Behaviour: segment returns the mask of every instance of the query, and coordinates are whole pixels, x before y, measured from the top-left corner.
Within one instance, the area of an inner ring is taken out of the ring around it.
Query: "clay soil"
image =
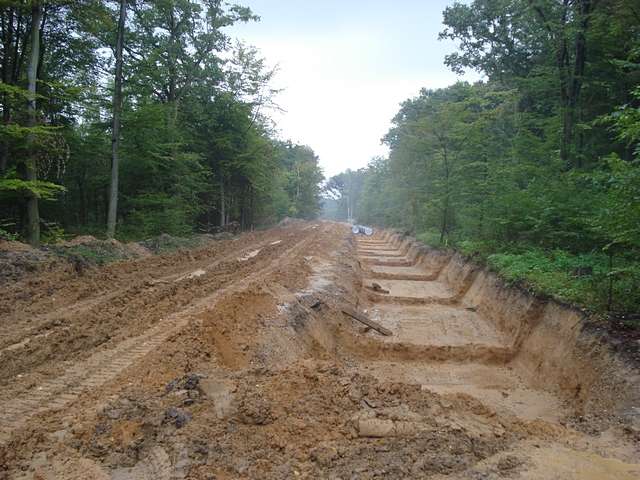
[[[640,438],[636,423],[612,410],[585,408],[577,393],[563,394],[561,377],[534,383],[518,363],[517,347],[489,314],[466,300],[459,287],[437,268],[428,269],[387,233],[355,238],[346,224],[301,222],[211,243],[197,249],[141,258],[79,271],[71,266],[57,265],[25,274],[0,288],[0,479],[50,480],[57,479],[120,480],[191,479],[426,479],[640,479]],[[386,337],[343,314],[344,307],[354,308],[393,333]]]

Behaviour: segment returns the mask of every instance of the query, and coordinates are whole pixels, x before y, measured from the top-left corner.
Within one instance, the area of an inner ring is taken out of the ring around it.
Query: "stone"
[[[165,421],[173,423],[177,428],[181,428],[187,424],[191,419],[192,417],[190,413],[179,409],[174,407],[171,407],[165,411]]]

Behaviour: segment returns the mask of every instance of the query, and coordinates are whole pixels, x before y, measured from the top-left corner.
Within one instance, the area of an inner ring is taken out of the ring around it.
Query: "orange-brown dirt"
[[[583,330],[581,316],[570,309],[505,287],[495,276],[455,255],[426,248],[400,235],[384,232],[368,237],[354,237],[346,224],[300,222],[208,244],[197,249],[144,257],[80,271],[63,262],[48,264],[0,287],[0,479],[154,480],[159,479],[369,479],[373,478],[494,479],[640,479],[640,449],[638,373]],[[355,308],[392,332],[387,338],[342,313],[343,307]]]

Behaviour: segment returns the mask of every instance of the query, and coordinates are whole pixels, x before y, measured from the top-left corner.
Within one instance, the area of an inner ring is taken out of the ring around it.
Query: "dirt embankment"
[[[13,297],[2,305],[11,320],[1,324],[3,364],[0,400],[0,478],[47,479],[156,479],[411,478],[460,479],[639,478],[638,431],[633,419],[633,372],[580,329],[580,319],[556,304],[539,301],[501,284],[495,277],[459,257],[426,248],[390,232],[355,239],[344,224],[297,223],[190,251],[113,265],[83,274],[51,272],[49,277],[28,277],[3,290]],[[349,306],[392,332],[385,337],[342,313]]]
[[[635,409],[640,403],[640,378],[636,359],[628,355],[629,349],[619,352],[617,341],[612,343],[610,337],[593,327],[593,322],[580,310],[547,298],[540,298],[520,288],[507,286],[497,275],[456,253],[429,248],[396,232],[389,237],[417,265],[434,272],[433,277],[452,287],[456,301],[489,320],[504,337],[512,356],[511,360],[534,387],[551,391],[563,398],[570,400],[578,413],[595,415],[614,411],[624,416],[635,417]]]

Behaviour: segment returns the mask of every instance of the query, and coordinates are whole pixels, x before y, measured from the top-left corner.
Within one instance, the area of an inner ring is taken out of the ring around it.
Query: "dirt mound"
[[[96,237],[89,235],[81,235],[73,238],[73,239],[66,241],[58,242],[57,245],[63,247],[71,247],[86,244],[90,244],[98,242],[98,240]]]
[[[29,247],[24,249],[22,244],[16,247],[12,245],[9,250],[4,250],[0,249],[0,286],[7,285],[17,281],[27,274],[34,274],[42,269],[50,268],[55,262],[55,257],[47,252]],[[14,244],[19,242],[10,242]]]
[[[135,257],[140,258],[152,255],[151,251],[139,243],[135,242],[125,243],[124,248]]]
[[[30,245],[21,242],[8,240],[0,239],[0,252],[28,252],[34,250]]]
[[[120,252],[120,254],[114,254],[114,258],[135,258],[147,256],[151,254],[150,250],[145,247],[141,242],[131,242],[124,244],[115,239],[102,240],[90,235],[81,235],[67,241],[59,242],[54,246],[73,250],[72,247],[85,246],[97,250],[101,249],[105,250],[110,249],[114,252]]]

